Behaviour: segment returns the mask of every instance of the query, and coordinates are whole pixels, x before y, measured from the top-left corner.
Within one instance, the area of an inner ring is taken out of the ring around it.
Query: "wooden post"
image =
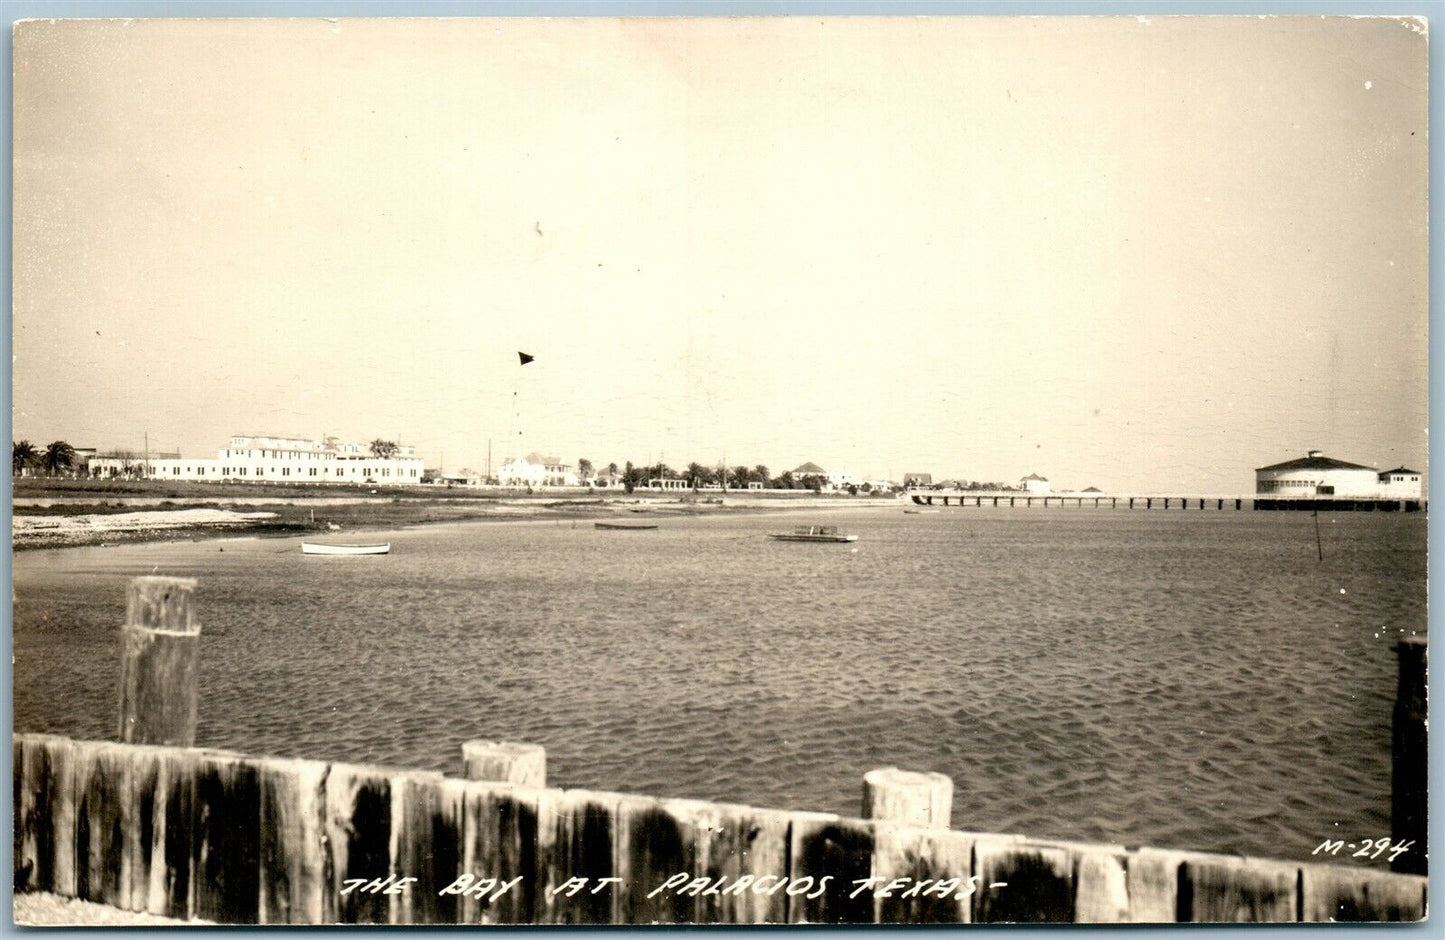
[[[1392,834],[1394,843],[1413,840],[1408,850],[1397,856],[1391,867],[1393,871],[1423,875],[1427,873],[1428,830],[1427,821],[1427,644],[1423,636],[1401,639],[1397,646],[1399,665],[1397,696],[1393,714]]]
[[[947,829],[950,824],[953,784],[949,777],[939,773],[906,771],[891,766],[866,772],[863,779],[862,816],[866,819],[884,820],[913,826]]]
[[[166,745],[190,747],[195,745],[197,718],[197,692],[200,626],[195,620],[192,594],[197,582],[193,579],[154,576],[133,578],[129,586],[126,623],[122,631],[119,732],[121,743]]]
[[[541,745],[473,740],[462,745],[464,776],[467,780],[511,783],[520,787],[546,788],[546,761],[545,750]]]

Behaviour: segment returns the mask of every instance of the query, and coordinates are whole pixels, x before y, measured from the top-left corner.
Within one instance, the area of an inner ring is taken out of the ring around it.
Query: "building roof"
[[[1047,478],[1032,473],[1027,476],[1022,478],[1023,481],[1031,480],[1047,482]]]
[[[793,474],[827,474],[823,468],[812,462],[807,462],[793,470]]]
[[[1089,493],[1093,493],[1102,492],[1101,490],[1093,486],[1089,486],[1081,492]]]
[[[1394,469],[1381,472],[1381,477],[1394,474],[1403,474],[1418,475],[1421,473],[1415,470],[1409,469],[1402,466]]]
[[[1351,463],[1324,456],[1316,452],[1310,456],[1264,467],[1256,468],[1256,472],[1275,471],[1311,470],[1366,470],[1377,472],[1376,468]]]

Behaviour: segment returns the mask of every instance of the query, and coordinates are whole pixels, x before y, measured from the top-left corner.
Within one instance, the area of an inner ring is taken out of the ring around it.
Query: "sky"
[[[1427,41],[1421,21],[1398,18],[1151,17],[28,21],[14,33],[13,437],[211,457],[236,433],[399,440],[452,471],[532,451],[593,462],[766,464],[776,473],[808,461],[876,480],[910,473],[1008,483],[1035,472],[1061,488],[1222,493],[1253,491],[1252,469],[1319,450],[1356,464],[1427,469]]]

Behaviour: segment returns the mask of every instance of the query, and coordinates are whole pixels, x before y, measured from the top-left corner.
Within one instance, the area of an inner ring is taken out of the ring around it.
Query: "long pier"
[[[462,779],[438,773],[313,760],[259,757],[194,747],[199,632],[191,606],[191,580],[153,577],[132,582],[123,645],[120,743],[81,741],[50,735],[13,735],[15,892],[40,891],[186,920],[233,924],[1079,923],[1418,921],[1426,916],[1424,641],[1402,641],[1399,696],[1395,716],[1394,843],[1404,846],[1393,871],[1106,844],[1065,842],[949,829],[954,784],[945,775],[881,768],[864,775],[860,817],[548,787],[544,751],[535,745],[474,741],[462,745]]]
[[[1073,506],[1078,508],[1139,509],[1190,509],[1224,511],[1345,511],[1416,512],[1426,510],[1426,500],[1370,497],[1334,497],[1330,496],[1288,497],[1249,495],[1197,495],[1163,494],[1130,495],[1078,493],[1061,494],[912,490],[907,493],[913,503],[921,506],[992,507],[1024,508]]]

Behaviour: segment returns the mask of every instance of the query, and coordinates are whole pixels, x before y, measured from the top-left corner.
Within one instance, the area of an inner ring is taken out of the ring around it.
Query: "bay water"
[[[1317,558],[1315,519],[1304,513],[969,507],[908,516],[892,506],[822,513],[661,518],[657,531],[602,531],[587,521],[455,524],[352,537],[393,543],[390,556],[302,557],[298,539],[224,539],[19,552],[14,557],[14,729],[101,740],[115,737],[119,636],[128,579],[148,573],[194,577],[203,628],[199,744],[257,753],[459,771],[461,742],[478,738],[544,744],[551,784],[857,815],[863,772],[885,766],[943,772],[955,781],[954,828],[1304,859],[1326,838],[1356,842],[1390,835],[1391,713],[1396,681],[1395,641],[1426,630],[1426,517],[1422,514],[1322,514]],[[860,535],[852,545],[772,542],[766,534],[819,521]]]

